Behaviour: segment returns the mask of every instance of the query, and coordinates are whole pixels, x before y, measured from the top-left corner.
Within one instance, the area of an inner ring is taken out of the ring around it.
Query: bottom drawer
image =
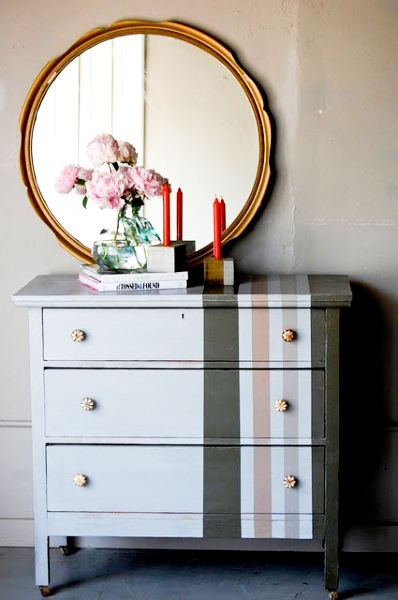
[[[47,449],[47,490],[49,511],[81,512],[180,513],[203,515],[203,535],[215,535],[220,519],[212,519],[210,515],[233,515],[237,535],[245,537],[273,537],[270,535],[255,535],[256,524],[265,521],[260,515],[276,515],[276,523],[283,523],[289,520],[277,515],[308,515],[324,513],[324,447],[295,446],[162,446],[78,445],[49,445]],[[87,481],[81,486],[74,485],[74,476],[78,474],[84,475]],[[285,476],[293,476],[297,482],[293,488],[285,487]]]

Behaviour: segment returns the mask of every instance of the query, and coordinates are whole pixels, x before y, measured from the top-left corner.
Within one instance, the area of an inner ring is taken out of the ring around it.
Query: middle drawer
[[[46,369],[44,377],[46,436],[123,437],[145,439],[147,444],[160,439],[192,439],[202,443],[204,439],[239,439],[243,443],[251,443],[257,439],[301,439],[322,438],[324,433],[324,374],[322,370],[244,369],[119,369]]]

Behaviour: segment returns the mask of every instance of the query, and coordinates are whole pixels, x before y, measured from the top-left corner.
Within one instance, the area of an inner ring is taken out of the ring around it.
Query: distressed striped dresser
[[[338,495],[339,311],[350,304],[352,291],[345,276],[274,276],[245,280],[234,289],[193,287],[183,290],[98,294],[77,283],[74,276],[39,276],[13,297],[16,305],[29,307],[30,325],[35,507],[36,580],[44,596],[49,593],[48,536],[97,536],[179,538],[232,538],[323,539],[325,544],[325,583],[332,596],[337,598]]]

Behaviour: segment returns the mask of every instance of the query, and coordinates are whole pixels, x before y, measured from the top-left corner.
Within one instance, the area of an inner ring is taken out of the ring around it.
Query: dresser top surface
[[[193,307],[264,307],[275,308],[280,307],[349,306],[352,296],[348,277],[343,275],[279,275],[255,276],[232,287],[212,286],[213,287],[196,286],[183,289],[117,292],[96,292],[79,283],[76,275],[42,275],[34,279],[13,296],[13,300],[17,306],[59,307],[63,306],[76,307]]]

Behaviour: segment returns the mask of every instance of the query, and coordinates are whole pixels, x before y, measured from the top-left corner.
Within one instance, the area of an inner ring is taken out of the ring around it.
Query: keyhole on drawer
[[[181,315],[182,320],[183,319],[184,319],[185,316],[183,312]]]

